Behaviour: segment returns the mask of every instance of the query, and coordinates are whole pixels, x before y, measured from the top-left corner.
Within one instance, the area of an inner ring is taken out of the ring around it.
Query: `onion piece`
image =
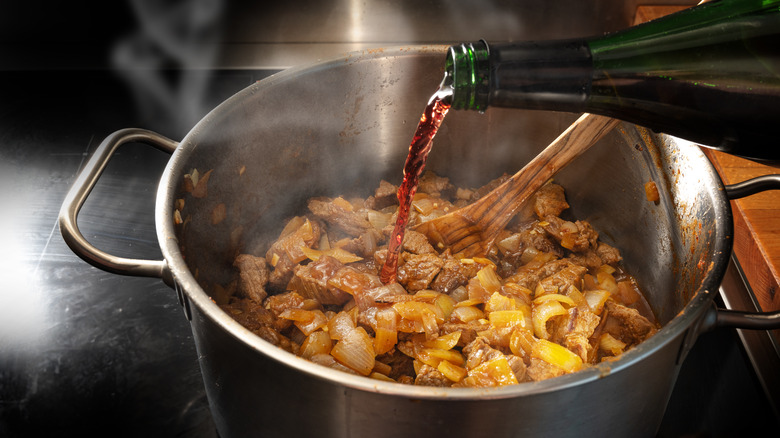
[[[587,302],[588,306],[593,313],[600,315],[606,302],[610,298],[610,293],[605,290],[591,290],[585,292],[584,295],[585,301]]]
[[[345,264],[363,260],[363,258],[341,248],[336,247],[324,250],[313,249],[303,245],[300,249],[304,255],[313,261],[316,261],[324,255],[330,256]]]
[[[621,354],[624,350],[627,344],[615,338],[608,333],[604,333],[600,338],[599,343],[599,348],[610,353],[614,356]]]
[[[582,368],[583,363],[581,358],[576,354],[562,346],[544,339],[538,339],[534,344],[532,350],[532,355],[562,369],[568,373],[575,372]]]
[[[459,321],[465,323],[483,318],[484,314],[481,310],[475,307],[471,306],[466,306],[464,307],[457,307],[452,311],[451,319]]]
[[[300,353],[301,356],[308,359],[317,354],[329,354],[332,347],[332,341],[328,333],[320,330],[318,330],[308,335],[305,341],[301,344]]]
[[[357,326],[351,314],[346,311],[341,311],[328,321],[327,327],[330,337],[335,340],[339,340]]]
[[[491,294],[495,293],[499,291],[501,287],[501,279],[496,272],[494,265],[488,265],[483,268],[477,272],[477,277],[481,285],[487,292]]]
[[[533,302],[536,305],[552,300],[557,301],[561,303],[566,304],[571,307],[575,306],[574,300],[568,296],[561,294],[544,294],[546,295],[539,296],[534,299]]]
[[[515,328],[510,337],[510,350],[515,356],[523,357],[531,354],[535,341],[536,341],[532,334],[528,329],[522,328]]]
[[[479,386],[501,386],[514,384],[518,383],[517,379],[508,362],[506,356],[501,355],[496,358],[481,364],[470,370],[468,375],[473,378]]]
[[[424,347],[436,349],[446,350],[450,350],[456,346],[461,336],[461,331],[456,331],[438,337],[432,340],[426,340],[423,344]]]
[[[489,300],[485,303],[484,310],[486,314],[496,311],[507,311],[516,310],[517,305],[514,299],[510,297],[502,295],[498,292],[494,292],[491,296]]]
[[[488,320],[495,328],[504,328],[518,326],[526,328],[526,317],[524,312],[520,310],[501,310],[488,313]]]
[[[460,382],[467,374],[467,370],[463,367],[454,364],[446,360],[441,361],[437,367],[437,370],[443,374],[446,378],[454,382]]]
[[[547,339],[550,337],[546,327],[546,324],[549,319],[555,316],[568,314],[566,310],[558,301],[550,300],[533,307],[532,314],[534,333],[538,338]]]
[[[337,361],[346,366],[353,369],[359,373],[368,376],[372,371],[375,364],[375,354],[372,339],[362,327],[356,327],[350,331],[339,341],[332,347],[331,354]]]

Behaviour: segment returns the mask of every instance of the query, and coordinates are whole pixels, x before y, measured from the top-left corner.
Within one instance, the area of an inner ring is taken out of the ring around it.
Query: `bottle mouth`
[[[488,45],[483,39],[478,42],[467,43],[451,46],[448,51],[445,66],[445,74],[440,89],[447,87],[452,88],[452,109],[462,109],[484,111],[488,105],[489,52]]]

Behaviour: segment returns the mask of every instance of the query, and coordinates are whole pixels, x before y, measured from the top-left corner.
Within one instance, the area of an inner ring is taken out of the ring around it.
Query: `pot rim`
[[[712,206],[724,214],[716,222],[713,248],[714,260],[707,268],[707,273],[698,289],[682,310],[653,336],[622,355],[619,359],[592,366],[575,373],[541,381],[493,388],[442,388],[411,385],[382,381],[339,371],[306,360],[269,343],[242,326],[219,307],[200,286],[186,265],[175,234],[173,217],[174,201],[179,179],[184,175],[183,165],[192,152],[199,133],[208,128],[212,121],[255,92],[278,83],[294,79],[302,74],[343,64],[370,61],[377,58],[435,54],[444,56],[447,45],[424,45],[420,46],[401,46],[353,52],[313,64],[290,68],[253,84],[233,95],[212,110],[191,129],[174,152],[162,175],[156,196],[155,221],[160,247],[177,287],[182,290],[184,299],[195,305],[201,314],[210,319],[236,339],[268,357],[313,377],[359,390],[415,399],[481,400],[510,398],[556,391],[592,382],[621,371],[650,355],[681,335],[697,337],[704,314],[711,306],[725,272],[731,252],[733,225],[730,207],[720,178],[712,178],[714,185],[706,188],[721,205]],[[710,163],[696,145],[677,138],[660,134],[667,140],[689,150],[691,155],[715,172]],[[678,359],[678,365],[687,351],[681,350]],[[693,342],[685,342],[681,348],[688,349]],[[685,335],[690,328],[694,332]]]

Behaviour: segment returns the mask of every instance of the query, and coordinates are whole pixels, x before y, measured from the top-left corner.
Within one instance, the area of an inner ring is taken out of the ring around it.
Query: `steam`
[[[222,30],[221,22],[224,9],[224,0],[131,0],[131,5],[139,24],[138,30],[117,42],[111,55],[111,63],[117,71],[128,83],[133,93],[145,125],[153,129],[168,131],[167,135],[179,135],[187,132],[210,108],[206,95],[211,76],[210,70],[215,64],[219,54],[218,43]]]

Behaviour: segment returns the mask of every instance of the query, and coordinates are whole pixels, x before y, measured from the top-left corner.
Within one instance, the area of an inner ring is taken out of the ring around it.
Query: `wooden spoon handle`
[[[481,226],[485,235],[490,236],[505,226],[533,193],[564,167],[587,150],[618,124],[618,120],[608,117],[585,113],[528,164],[488,195],[484,202],[480,200],[481,208],[470,211],[471,215]]]

